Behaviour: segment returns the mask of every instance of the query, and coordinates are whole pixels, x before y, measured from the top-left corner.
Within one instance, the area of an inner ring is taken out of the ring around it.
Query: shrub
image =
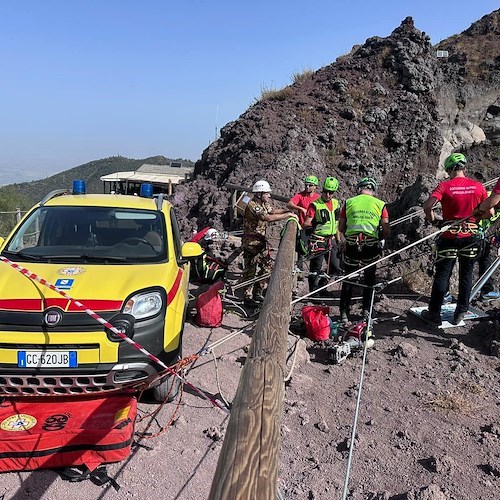
[[[271,87],[263,86],[261,89],[261,95],[260,100],[263,101],[268,100],[283,101],[289,98],[293,95],[293,89],[289,86],[280,89],[276,89]]]
[[[297,72],[292,74],[292,82],[295,83],[301,83],[309,79],[314,75],[315,71],[309,68],[307,68],[302,70],[302,72]]]

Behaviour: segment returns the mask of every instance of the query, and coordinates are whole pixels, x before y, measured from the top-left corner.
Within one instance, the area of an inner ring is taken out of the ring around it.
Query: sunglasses
[[[304,185],[307,187],[311,187],[315,186],[315,184],[307,183]]]
[[[335,191],[325,190],[323,191],[326,193],[332,195],[336,192]]]

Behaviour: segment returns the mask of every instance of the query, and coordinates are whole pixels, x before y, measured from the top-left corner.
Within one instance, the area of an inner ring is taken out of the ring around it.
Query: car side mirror
[[[181,257],[179,260],[179,264],[182,265],[188,262],[195,260],[203,254],[203,250],[201,246],[197,243],[191,242],[187,242],[182,245],[181,250]]]

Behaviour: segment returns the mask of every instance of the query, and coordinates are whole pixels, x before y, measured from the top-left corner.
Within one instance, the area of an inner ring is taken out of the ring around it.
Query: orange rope
[[[159,436],[165,432],[173,423],[176,419],[178,415],[184,392],[184,384],[181,384],[180,391],[176,406],[169,421],[159,429],[159,431],[153,434],[147,434],[143,431],[137,431],[136,434],[144,439],[151,439]],[[185,369],[193,364],[200,356],[199,354],[192,354],[180,360],[170,368],[178,374],[181,374]],[[155,419],[167,401],[170,392],[169,393],[163,402],[153,411],[142,416],[138,420],[138,422],[142,422],[145,418]],[[170,390],[175,386],[172,384]]]

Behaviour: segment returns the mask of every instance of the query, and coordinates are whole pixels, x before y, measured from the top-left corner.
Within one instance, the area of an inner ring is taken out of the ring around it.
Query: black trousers
[[[318,255],[310,259],[310,271],[308,279],[309,287],[309,291],[311,292],[325,285],[328,281],[327,277],[321,278],[319,276],[322,271],[324,261],[327,261],[326,272],[331,276],[340,273],[340,260],[338,256],[338,246],[334,241],[330,247],[331,248],[318,253]]]
[[[435,265],[435,272],[429,305],[429,312],[440,313],[443,302],[444,296],[449,286],[449,281],[456,261],[458,258],[459,268],[459,291],[457,301],[456,313],[467,312],[469,304],[473,273],[474,263],[478,254],[479,246],[479,242],[476,236],[469,236],[471,237],[449,239],[441,238],[438,243],[437,248],[437,259]]]
[[[347,275],[375,261],[380,257],[381,251],[377,244],[357,246],[347,243],[345,248],[344,261],[344,273]],[[372,291],[371,287],[376,283],[376,266],[374,265],[363,272],[363,284],[364,284],[362,297],[362,306],[364,310],[370,309]],[[340,312],[349,312],[354,286],[356,286],[347,281],[353,281],[357,279],[355,278],[342,282],[342,286],[340,300]]]
[[[488,238],[481,240],[479,247],[479,253],[477,259],[478,264],[479,278],[482,276],[493,262],[493,259],[491,255],[491,240]],[[486,294],[493,291],[494,289],[492,277],[490,277],[485,283],[481,289],[481,294]]]

